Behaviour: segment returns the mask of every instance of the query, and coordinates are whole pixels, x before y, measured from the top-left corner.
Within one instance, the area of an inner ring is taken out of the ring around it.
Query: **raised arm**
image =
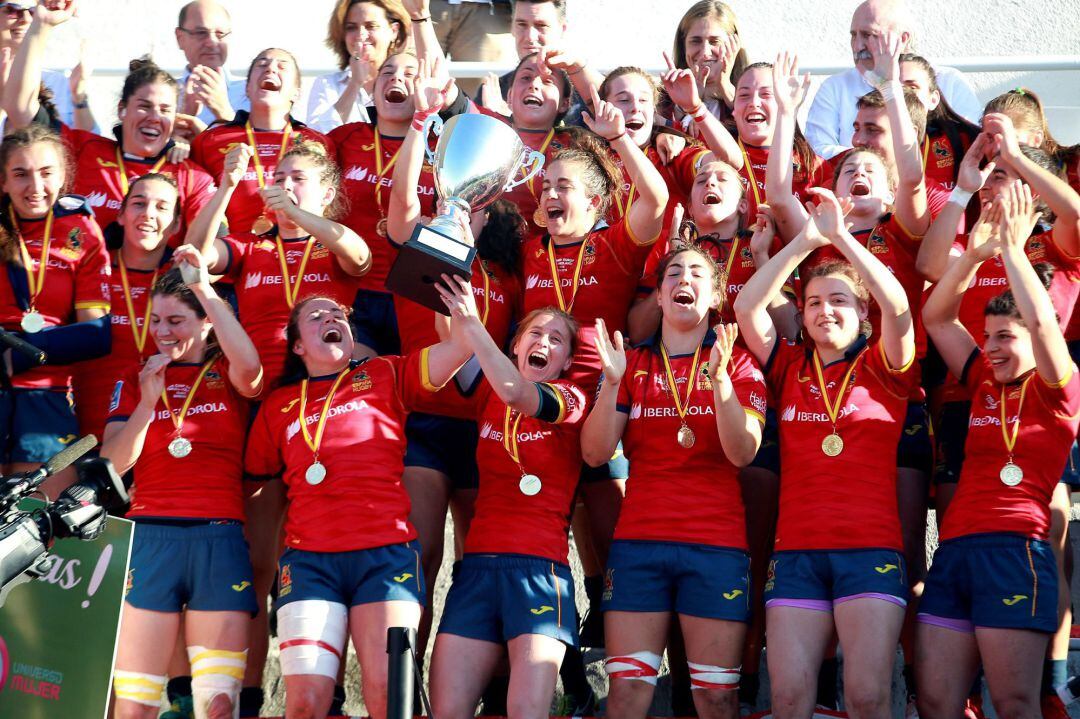
[[[618,330],[610,340],[604,321],[598,318],[596,322],[596,336],[594,340],[603,368],[603,379],[594,405],[582,427],[581,444],[583,458],[591,467],[600,467],[612,457],[627,425],[628,415],[617,410],[617,398],[620,385],[626,369],[626,357],[623,337]]]
[[[908,112],[899,71],[899,57],[902,52],[900,35],[890,31],[870,38],[868,46],[874,58],[874,69],[868,78],[883,96],[890,125],[898,182],[894,203],[894,210],[900,223],[912,235],[920,237],[926,233],[931,219],[927,201],[924,171],[922,165],[920,139]]]
[[[358,234],[348,227],[323,216],[302,209],[292,200],[284,187],[274,184],[260,190],[262,201],[268,210],[288,218],[328,249],[344,272],[352,276],[358,277],[370,270],[373,259],[368,245]]]
[[[1048,385],[1059,385],[1070,378],[1073,364],[1050,296],[1023,250],[1039,218],[1030,188],[1017,179],[1003,195],[1001,216],[999,222],[1003,260],[1008,281],[1024,324],[1030,333],[1037,372]]]
[[[736,393],[728,371],[728,367],[738,334],[738,324],[722,324],[715,328],[716,340],[712,348],[709,361],[709,373],[712,381],[717,430],[726,457],[734,466],[741,467],[749,465],[757,454],[761,442],[762,426],[760,421],[745,411]]]
[[[950,251],[956,236],[956,231],[963,219],[971,197],[981,189],[996,166],[993,160],[980,169],[980,164],[993,142],[987,133],[980,133],[966,152],[959,166],[956,185],[952,191],[948,202],[931,224],[920,245],[916,260],[916,269],[927,281],[936,282],[942,277],[950,261]]]
[[[669,96],[687,116],[691,117],[697,127],[699,137],[716,157],[738,169],[743,167],[743,156],[736,141],[718,119],[709,112],[700,95],[696,79],[690,69],[676,69],[667,51],[663,55],[668,68],[662,77],[663,85]]]
[[[794,237],[805,224],[807,215],[805,209],[793,193],[793,150],[796,132],[798,111],[805,99],[810,83],[809,72],[801,79],[798,74],[797,57],[784,52],[778,56],[773,66],[773,91],[778,107],[777,115],[774,119],[773,138],[766,169],[766,196],[776,222],[777,230],[782,239]]]
[[[221,274],[226,270],[227,256],[224,243],[217,239],[217,232],[225,218],[228,205],[254,154],[254,150],[250,145],[240,144],[233,147],[226,156],[221,177],[217,189],[212,197],[193,219],[186,234],[185,243],[197,249],[203,257],[209,272],[213,274]]]
[[[923,325],[949,370],[955,377],[960,378],[967,362],[977,345],[975,340],[959,320],[959,312],[963,297],[982,262],[1000,253],[1001,249],[1000,240],[988,231],[973,232],[969,236],[968,246],[963,254],[950,264],[924,303],[922,313]],[[995,203],[984,211],[980,221],[988,226],[998,224],[1001,211],[999,203]]]
[[[463,364],[472,354],[476,357],[486,378],[498,397],[513,409],[529,416],[535,416],[540,409],[540,394],[535,383],[524,378],[513,363],[494,342],[480,318],[471,284],[465,278],[443,275],[441,283],[435,285],[450,312],[452,339],[464,347]]]
[[[669,197],[667,186],[662,176],[653,164],[626,134],[625,120],[620,110],[610,103],[600,100],[594,89],[592,95],[594,111],[593,119],[583,114],[583,119],[590,130],[607,140],[622,161],[632,183],[636,185],[638,196],[630,209],[626,219],[634,240],[644,245],[653,244],[658,239],[663,223],[663,217]]]
[[[187,245],[177,248],[173,256],[173,262],[180,269],[186,284],[193,292],[213,326],[216,339],[229,364],[228,371],[230,382],[240,395],[250,398],[258,396],[263,388],[263,372],[258,352],[229,305],[217,295],[210,282],[205,260],[194,247]]]
[[[7,115],[9,129],[20,129],[29,125],[37,114],[40,106],[38,97],[41,84],[43,61],[47,44],[53,28],[69,20],[75,15],[76,0],[57,0],[48,4],[55,9],[50,9],[43,3],[33,7],[33,19],[21,44],[13,59],[7,81],[4,85],[0,106]]]
[[[759,268],[768,263],[776,234],[775,225],[770,204],[760,204],[758,210],[749,244],[755,267]],[[797,337],[800,329],[797,307],[785,291],[780,291],[773,296],[768,308],[769,314],[778,333],[781,338],[793,339]]]
[[[915,357],[915,337],[913,316],[904,288],[889,269],[846,230],[844,220],[845,208],[830,190],[819,188],[812,188],[808,191],[820,200],[812,213],[812,226],[817,228],[851,264],[862,279],[880,309],[882,342],[886,358],[892,368],[897,369],[907,367]]]
[[[1032,192],[1044,202],[1055,216],[1054,227],[1054,241],[1063,252],[1071,257],[1080,257],[1080,196],[1061,178],[1041,167],[1025,156],[1021,150],[1011,119],[1004,114],[992,113],[983,117],[983,130],[993,137],[999,151],[999,161],[1008,164],[1031,188]]]
[[[576,93],[585,101],[590,111],[596,108],[591,99],[604,80],[603,76],[588,66],[586,60],[571,53],[564,49],[550,48],[545,48],[540,51],[540,67],[546,67],[552,70],[561,70],[566,72]]]

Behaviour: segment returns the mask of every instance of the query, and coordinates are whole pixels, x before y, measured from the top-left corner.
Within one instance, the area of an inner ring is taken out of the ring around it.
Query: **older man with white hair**
[[[872,76],[873,60],[867,46],[868,39],[890,30],[900,33],[904,52],[913,52],[914,22],[903,0],[866,0],[856,8],[851,20],[850,41],[855,67],[827,78],[818,90],[808,114],[805,134],[817,154],[829,159],[850,148],[858,98],[875,89]],[[938,84],[950,107],[977,124],[982,113],[982,106],[960,72],[949,67],[935,67]]]

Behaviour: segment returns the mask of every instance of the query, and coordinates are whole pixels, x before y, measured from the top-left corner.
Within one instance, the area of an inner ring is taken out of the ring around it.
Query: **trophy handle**
[[[444,124],[442,120],[436,112],[426,118],[422,130],[421,135],[424,140],[424,145],[427,161],[431,165],[435,165],[435,152],[431,150],[427,140],[429,132],[433,131],[436,137],[440,137],[443,130]]]
[[[522,152],[522,157],[517,164],[514,172],[511,177],[504,186],[503,191],[508,192],[530,180],[542,170],[545,163],[545,157],[543,153],[535,150],[530,151],[526,150]],[[516,181],[512,179],[519,171],[531,165],[533,169],[522,179]]]

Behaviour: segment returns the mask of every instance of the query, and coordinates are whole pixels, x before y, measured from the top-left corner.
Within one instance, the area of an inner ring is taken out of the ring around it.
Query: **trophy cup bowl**
[[[441,200],[441,213],[426,225],[417,224],[411,237],[400,249],[386,281],[386,289],[443,314],[448,313],[435,287],[443,274],[471,278],[476,249],[466,235],[462,225],[469,223],[471,214],[488,206],[504,192],[528,181],[543,168],[544,154],[525,147],[516,132],[508,125],[490,116],[477,113],[455,115],[444,124],[437,115],[430,116],[424,125],[423,138],[433,125],[439,138],[434,154],[428,150],[428,160],[432,164],[435,188]]]

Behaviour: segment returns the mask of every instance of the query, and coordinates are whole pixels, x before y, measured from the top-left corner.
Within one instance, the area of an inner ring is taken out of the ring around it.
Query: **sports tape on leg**
[[[741,675],[741,665],[734,668],[726,668],[713,665],[699,664],[687,661],[690,672],[691,690],[711,689],[732,690],[738,689]]]
[[[126,671],[116,670],[114,674],[113,681],[114,691],[117,698],[148,706],[159,707],[166,684],[166,677]]]
[[[642,681],[652,685],[656,685],[661,659],[660,655],[647,651],[640,651],[626,655],[607,658],[604,665],[605,672],[613,679],[626,679]]]
[[[208,649],[202,646],[188,646],[187,651],[191,668],[192,690],[195,718],[203,719],[208,716],[210,706],[216,696],[224,694],[228,699],[233,709],[233,718],[238,717],[239,709],[239,698],[246,665],[247,651],[235,651]]]
[[[280,656],[283,675],[316,674],[336,679],[346,640],[347,624],[347,609],[343,604],[321,600],[301,600],[284,605],[278,611],[278,621]]]

